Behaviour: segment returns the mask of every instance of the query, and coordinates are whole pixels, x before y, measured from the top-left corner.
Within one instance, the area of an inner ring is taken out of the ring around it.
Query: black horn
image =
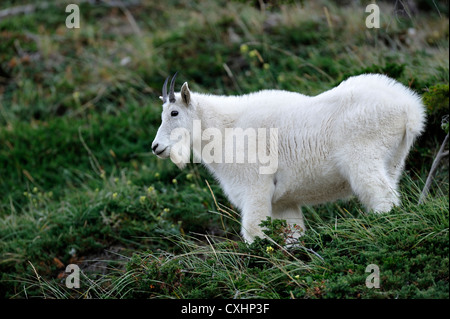
[[[170,85],[169,92],[169,101],[172,103],[176,102],[175,101],[174,86],[176,77],[178,72],[176,72],[172,78]]]
[[[169,78],[169,76],[168,76],[165,81],[162,89],[162,93],[163,103],[166,103],[167,101],[167,85]]]

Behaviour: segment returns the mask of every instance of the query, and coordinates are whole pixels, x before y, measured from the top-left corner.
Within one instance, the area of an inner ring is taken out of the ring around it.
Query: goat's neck
[[[240,111],[236,109],[235,102],[233,98],[225,98],[214,96],[203,95],[199,95],[197,99],[196,112],[196,119],[201,121],[202,131],[208,128],[217,128],[223,132],[224,128],[234,127],[234,122],[239,116]],[[236,111],[229,111],[234,110]]]
[[[234,127],[236,119],[238,118],[240,114],[235,105],[233,99],[223,98],[218,98],[217,96],[201,95],[197,97],[196,109],[194,119],[195,120],[199,120],[201,125],[201,132],[209,128],[215,128],[220,130],[223,137],[224,135],[225,128],[230,128]],[[193,148],[194,157],[201,159],[201,148],[195,147],[199,144],[195,144]],[[205,164],[208,169],[215,173],[217,172],[218,164],[214,163]],[[208,142],[203,141],[203,145]],[[230,110],[236,110],[231,112]]]

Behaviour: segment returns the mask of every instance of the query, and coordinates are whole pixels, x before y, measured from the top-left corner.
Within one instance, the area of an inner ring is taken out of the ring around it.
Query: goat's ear
[[[163,97],[161,96],[159,96],[159,100],[160,98],[163,102]]]
[[[182,101],[187,105],[185,106],[189,106],[190,102],[190,92],[187,81],[182,86],[181,91],[181,95]]]

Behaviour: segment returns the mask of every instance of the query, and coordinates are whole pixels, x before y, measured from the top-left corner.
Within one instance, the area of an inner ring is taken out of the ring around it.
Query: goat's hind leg
[[[391,175],[386,168],[384,163],[380,160],[376,159],[371,160],[370,158],[366,157],[356,161],[351,161],[343,165],[343,175],[347,177],[353,191],[361,202],[370,210],[376,213],[389,212],[394,206],[398,206],[400,203],[399,195],[397,189],[397,182],[393,180]]]
[[[407,156],[409,152],[410,145],[408,145],[406,139],[404,138],[398,147],[394,149],[391,155],[386,161],[387,169],[389,176],[394,184],[397,191],[398,187],[402,173],[404,169]]]

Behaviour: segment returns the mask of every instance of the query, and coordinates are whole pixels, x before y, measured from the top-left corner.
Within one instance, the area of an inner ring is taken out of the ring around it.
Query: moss
[[[428,89],[423,95],[423,102],[427,109],[427,113],[431,116],[429,117],[434,121],[439,120],[444,116],[449,113],[449,84],[438,84],[428,88]]]

